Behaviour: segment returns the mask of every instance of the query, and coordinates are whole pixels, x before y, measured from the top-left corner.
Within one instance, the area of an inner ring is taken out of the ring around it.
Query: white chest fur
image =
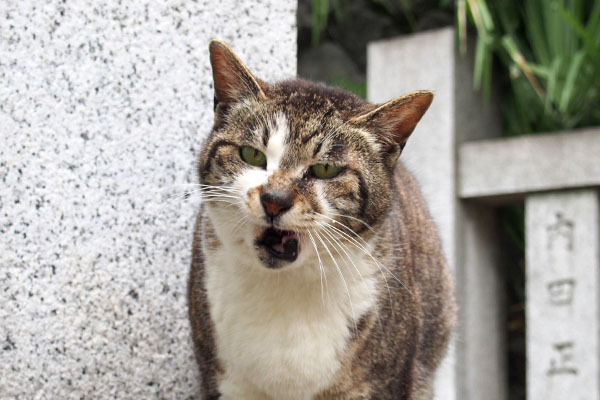
[[[357,257],[358,262],[349,268],[363,270],[362,276],[340,264],[340,272],[334,265],[324,265],[327,275],[323,283],[323,293],[320,279],[307,279],[305,268],[314,268],[317,260],[308,259],[307,264],[290,270],[270,271],[261,265],[252,265],[248,258],[222,248],[206,254],[207,290],[212,316],[215,325],[217,351],[226,371],[220,385],[220,390],[225,399],[288,399],[308,400],[331,384],[340,366],[340,359],[352,331],[354,322],[374,304],[376,286],[375,279],[369,276],[366,261]]]

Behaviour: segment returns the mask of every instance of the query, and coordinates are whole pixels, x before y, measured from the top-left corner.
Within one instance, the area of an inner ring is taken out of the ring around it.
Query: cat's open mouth
[[[292,231],[282,230],[272,227],[265,230],[261,236],[257,239],[256,244],[264,248],[267,252],[269,254],[275,258],[292,262],[296,260],[299,252],[299,242],[297,234]]]

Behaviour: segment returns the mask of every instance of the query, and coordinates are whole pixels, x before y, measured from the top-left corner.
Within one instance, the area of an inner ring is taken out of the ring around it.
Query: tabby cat
[[[189,311],[196,357],[201,370],[201,393],[203,399],[270,399],[274,400],[343,399],[431,399],[434,373],[445,351],[456,319],[452,280],[441,250],[439,239],[415,180],[397,160],[408,138],[433,99],[431,91],[417,91],[380,105],[372,105],[349,93],[299,79],[268,84],[254,77],[225,43],[213,40],[209,47],[214,80],[215,104],[214,125],[200,152],[198,169],[203,198],[196,225],[188,290]]]

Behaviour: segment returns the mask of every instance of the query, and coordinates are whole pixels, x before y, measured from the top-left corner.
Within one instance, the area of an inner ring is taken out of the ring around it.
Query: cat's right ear
[[[216,40],[211,40],[209,47],[210,58],[213,74],[215,110],[219,104],[228,105],[249,97],[260,100],[267,99],[262,87],[263,83],[252,75],[252,74],[243,64],[233,51],[226,43]]]
[[[393,166],[404,147],[409,137],[415,128],[417,124],[429,107],[433,99],[434,95],[432,91],[416,91],[397,98],[380,105],[373,106],[373,108],[362,114],[353,118],[350,122],[356,126],[367,127],[373,131],[383,146],[384,152],[390,161],[390,165]]]

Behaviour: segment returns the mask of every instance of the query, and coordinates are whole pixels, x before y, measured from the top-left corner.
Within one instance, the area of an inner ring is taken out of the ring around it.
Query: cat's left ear
[[[416,91],[389,101],[353,118],[350,122],[354,125],[364,127],[373,132],[384,146],[386,153],[390,154],[394,162],[400,154],[413,130],[432,102],[434,95],[432,91]]]
[[[227,44],[221,41],[215,40],[211,40],[209,47],[211,65],[213,72],[213,78],[215,94],[215,110],[218,103],[229,105],[249,97],[255,98],[263,101],[266,97],[262,86],[266,85],[258,79],[251,73]]]

